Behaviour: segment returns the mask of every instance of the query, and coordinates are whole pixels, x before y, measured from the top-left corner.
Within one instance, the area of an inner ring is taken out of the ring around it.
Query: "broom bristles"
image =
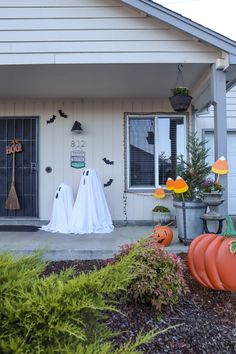
[[[20,208],[20,206],[16,191],[14,184],[12,184],[10,189],[9,194],[6,200],[5,205],[5,209],[14,210],[19,210]]]

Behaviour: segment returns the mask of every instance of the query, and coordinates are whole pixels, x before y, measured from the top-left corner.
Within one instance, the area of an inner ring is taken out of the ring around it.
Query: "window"
[[[164,185],[168,177],[175,179],[178,172],[178,166],[181,161],[181,157],[185,156],[185,120],[184,116],[145,115],[130,115],[126,117],[127,119],[127,185],[129,189],[149,189],[154,188],[158,185]]]

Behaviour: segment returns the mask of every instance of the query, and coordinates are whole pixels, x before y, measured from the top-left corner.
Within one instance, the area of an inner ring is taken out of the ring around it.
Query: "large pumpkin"
[[[188,265],[193,276],[199,283],[206,287],[218,290],[236,291],[236,248],[235,250],[236,243],[235,239],[236,233],[234,229],[232,220],[227,215],[226,219],[227,223],[227,228],[224,235],[208,234],[203,234],[197,237],[191,242],[188,253]]]
[[[153,234],[151,236],[152,240],[153,239],[159,243],[160,245],[167,246],[172,242],[173,236],[173,232],[171,228],[169,226],[165,225],[166,226],[156,225],[153,230]]]

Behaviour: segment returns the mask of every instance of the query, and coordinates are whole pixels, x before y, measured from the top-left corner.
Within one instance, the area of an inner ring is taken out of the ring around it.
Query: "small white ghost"
[[[73,209],[71,217],[69,221],[69,226],[70,232],[77,234],[94,233],[108,233],[112,232],[114,228],[109,210],[107,204],[105,196],[102,185],[98,176],[95,170],[91,169],[86,169],[83,173],[80,183],[78,191],[77,196]]]
[[[41,229],[42,230],[55,233],[57,232],[62,233],[69,233],[68,224],[69,217],[71,216],[72,211],[74,203],[74,200],[72,188],[68,185],[63,183],[57,187],[54,198],[52,213],[51,218],[49,224],[42,226]]]

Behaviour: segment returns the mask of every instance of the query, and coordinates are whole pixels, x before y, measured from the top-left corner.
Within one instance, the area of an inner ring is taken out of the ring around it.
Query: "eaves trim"
[[[120,0],[124,3],[137,9],[174,27],[189,34],[194,37],[198,38],[198,39],[216,47],[231,54],[236,55],[236,42],[216,32],[193,21],[175,12],[168,9],[163,6],[153,2],[149,0]]]

